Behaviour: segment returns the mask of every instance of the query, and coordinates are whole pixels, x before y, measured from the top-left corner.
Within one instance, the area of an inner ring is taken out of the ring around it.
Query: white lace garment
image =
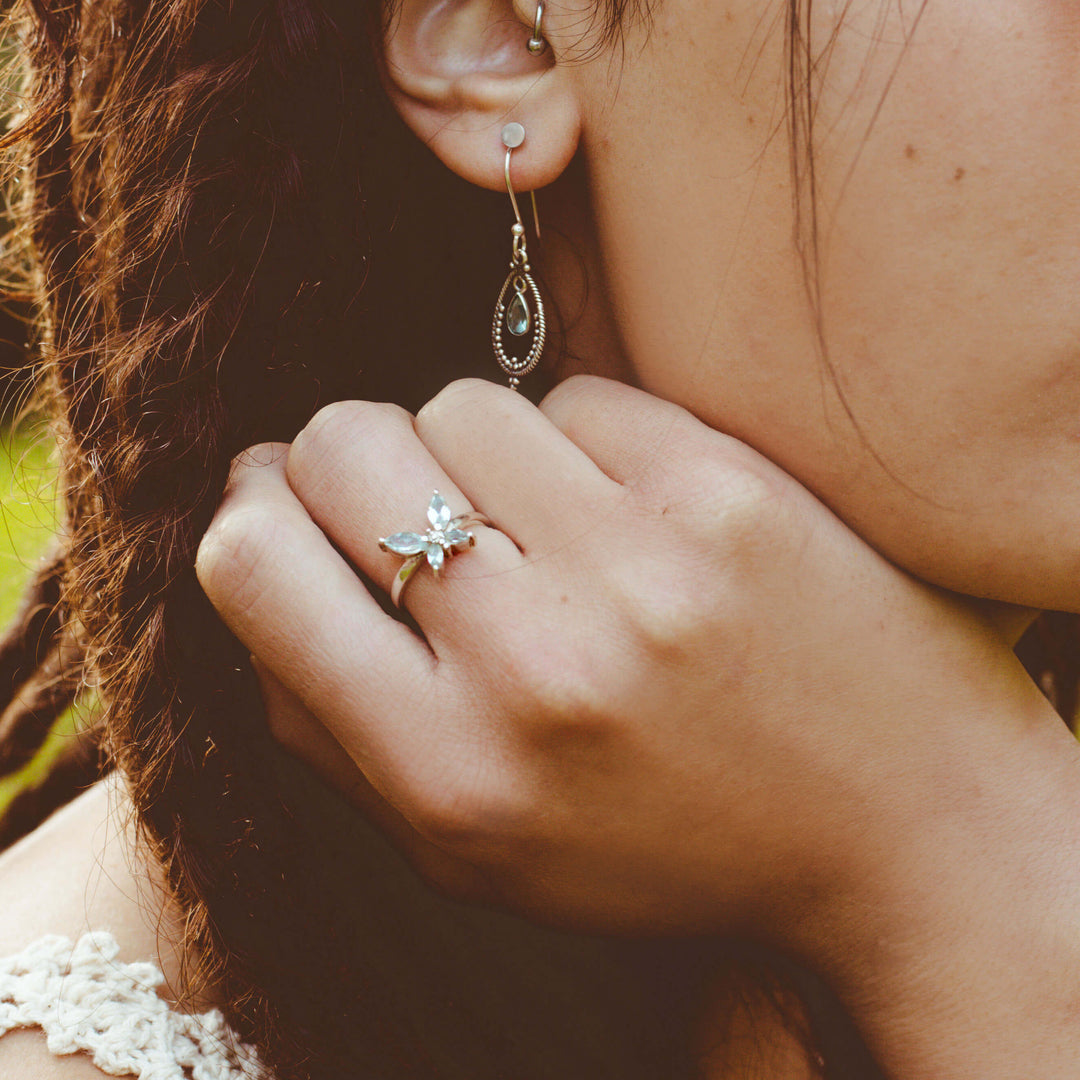
[[[145,1080],[272,1080],[251,1047],[241,1042],[216,1008],[194,1016],[173,1011],[155,991],[165,980],[160,970],[151,963],[124,963],[117,960],[119,946],[111,934],[101,931],[85,934],[74,947],[68,938],[52,935],[39,939],[15,955],[0,960],[0,1036],[19,1027],[40,1027],[46,1035],[49,1052],[62,1056],[85,1051],[101,1071],[114,1076],[135,1076]]]

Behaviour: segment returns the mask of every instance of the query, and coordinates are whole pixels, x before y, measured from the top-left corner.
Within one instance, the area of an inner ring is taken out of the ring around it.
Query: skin
[[[518,119],[529,135],[513,162],[517,189],[539,188],[549,237],[539,258],[563,310],[581,312],[567,334],[570,373],[587,369],[649,391],[645,396],[606,381],[570,381],[537,412],[509,393],[470,383],[451,387],[416,418],[360,402],[324,410],[291,447],[263,447],[245,460],[200,555],[200,578],[224,618],[256,654],[277,734],[384,824],[438,886],[562,923],[632,931],[741,930],[793,950],[831,979],[890,1075],[928,1080],[1073,1077],[1080,1043],[1074,1005],[1080,994],[1079,756],[980,609],[923,583],[1009,604],[1080,609],[1075,283],[1080,255],[1078,13],[1058,0],[931,0],[927,5],[815,3],[814,40],[832,42],[815,125],[820,265],[809,272],[797,244],[783,98],[782,4],[664,0],[650,29],[627,28],[625,65],[611,58],[584,3],[545,6],[546,55],[525,52],[533,4],[405,0],[386,42],[386,89],[418,136],[468,181],[502,189],[501,124]],[[417,506],[436,485],[456,509],[479,505],[497,522],[438,585],[422,573],[406,593],[423,639],[379,613],[351,570],[358,565],[385,589],[396,566],[370,539],[418,524]],[[796,1063],[762,1066],[764,1076],[800,1076]],[[582,309],[578,254],[589,270],[590,297]]]
[[[569,380],[537,410],[511,391],[481,383],[454,383],[414,419],[395,407],[351,401],[324,408],[290,446],[257,447],[237,465],[229,493],[199,552],[199,577],[219,612],[283,689],[267,696],[276,735],[383,824],[433,882],[461,898],[500,903],[557,925],[622,932],[737,932],[796,952],[832,980],[891,1075],[932,1078],[1021,1076],[1039,1047],[1038,1076],[1071,1077],[1079,1045],[1069,1003],[1080,991],[1079,826],[1071,805],[1080,793],[1080,750],[987,620],[888,564],[795,482],[757,453],[658,399],[604,380]],[[416,517],[407,493],[437,486],[454,508],[481,503],[497,524],[437,580],[425,573],[408,586],[408,603],[423,638],[385,613],[355,575],[354,565],[385,591],[400,564],[370,540]],[[659,432],[669,435],[669,453],[652,453]],[[619,544],[630,522],[634,544]]]
[[[517,188],[553,187],[543,212],[584,256],[595,289],[568,337],[571,364],[642,386],[657,397],[628,396],[608,382],[570,382],[536,413],[514,396],[469,384],[446,391],[413,422],[392,409],[358,403],[325,410],[291,447],[266,448],[260,469],[241,467],[199,561],[206,593],[285,691],[270,711],[282,738],[380,817],[436,883],[556,921],[635,930],[742,930],[795,951],[830,977],[891,1076],[929,1078],[1075,1075],[1077,960],[1077,751],[978,611],[905,575],[1004,603],[1077,609],[1077,317],[1071,302],[1079,252],[1077,16],[1066,4],[934,0],[917,12],[893,4],[815,5],[814,41],[832,41],[814,131],[820,261],[806,266],[784,128],[781,5],[662,3],[650,28],[627,28],[624,65],[612,61],[582,5],[553,4],[544,17],[550,53],[532,58],[520,45],[533,10],[406,0],[386,42],[388,92],[419,137],[473,183],[501,188],[500,124],[518,119],[530,135],[513,160]],[[447,586],[421,577],[407,593],[423,642],[380,616],[328,539],[385,589],[394,568],[369,543],[416,516],[404,493],[438,486],[456,508],[480,504],[498,523]],[[543,255],[550,280],[578,285],[557,242]],[[634,524],[631,545],[611,544],[611,522]],[[333,602],[338,633],[324,630]]]
[[[513,161],[517,189],[551,186],[541,211],[571,242],[544,250],[544,267],[565,311],[578,307],[569,250],[583,252],[594,290],[568,336],[571,363],[643,388],[651,397],[602,381],[570,381],[537,411],[509,393],[471,383],[452,386],[414,420],[391,408],[356,402],[325,409],[290,447],[264,447],[242,465],[199,557],[203,587],[262,666],[278,735],[375,814],[442,887],[563,923],[639,931],[699,929],[748,932],[791,949],[829,976],[890,1075],[933,1080],[1075,1076],[1080,961],[1079,754],[980,609],[923,583],[1015,605],[1080,609],[1075,284],[1080,256],[1078,16],[1068,4],[933,0],[918,12],[892,4],[815,4],[814,40],[832,43],[815,127],[820,264],[808,268],[799,250],[783,111],[784,57],[775,4],[664,2],[650,29],[630,26],[618,79],[582,4],[545,7],[546,55],[524,51],[533,7],[405,0],[386,42],[386,89],[418,136],[465,178],[497,190],[502,186],[501,124],[518,119],[530,134]],[[419,525],[416,494],[435,487],[458,509],[479,505],[498,525],[437,584],[425,573],[406,593],[423,639],[382,615],[352,573],[355,565],[385,589],[396,566],[370,538]]]
[[[793,256],[788,148],[778,102],[778,34],[763,43],[757,26],[781,5],[661,3],[650,45],[626,67],[613,102],[582,67],[586,141],[604,140],[589,160],[609,290],[631,370],[640,384],[754,446],[810,488],[878,550],[924,579],[972,595],[1075,611],[1079,603],[1080,321],[1074,300],[1080,261],[1078,14],[1069,4],[931,0],[925,6],[888,3],[817,4],[816,41],[837,35],[819,100],[817,153],[821,226],[821,317],[833,375],[823,376],[800,261]],[[716,76],[690,90],[683,74],[705,64]]]
[[[121,963],[155,963],[165,976],[157,994],[173,1009],[202,1012],[223,1003],[209,996],[178,997],[177,988],[184,985],[183,957],[175,943],[183,938],[184,915],[170,901],[161,871],[138,844],[132,824],[132,807],[115,773],[52,816],[42,827],[0,855],[0,957],[14,955],[45,934],[60,934],[75,942],[86,932],[108,929],[116,939]],[[41,1029],[15,1029],[0,1038],[0,1075],[18,1080],[92,1080],[106,1076],[83,1052],[59,1057],[48,1049]]]
[[[592,257],[592,285],[600,284],[579,351],[590,369],[634,381],[760,450],[807,486],[879,550],[925,579],[965,593],[1046,607],[1080,608],[1079,458],[1080,324],[1073,301],[1080,259],[1080,127],[1080,84],[1076,69],[1080,19],[1073,5],[1037,0],[815,3],[814,42],[828,50],[828,77],[815,88],[821,315],[829,357],[823,362],[802,260],[795,248],[789,144],[784,124],[784,3],[664,0],[649,27],[626,30],[624,63],[601,49],[586,3],[545,5],[544,27],[556,58],[520,56],[520,25],[531,24],[532,6],[405,4],[387,48],[390,93],[416,131],[450,167],[492,190],[503,190],[498,132],[504,119],[520,120],[529,134],[513,160],[516,187],[558,185],[540,198],[541,215]],[[552,284],[567,311],[580,308],[580,277],[557,252]],[[580,140],[587,176],[564,167]]]

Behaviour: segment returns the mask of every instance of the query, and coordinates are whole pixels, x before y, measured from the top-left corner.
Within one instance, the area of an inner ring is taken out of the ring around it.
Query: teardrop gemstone
[[[522,293],[516,292],[508,307],[506,317],[506,325],[511,334],[519,337],[529,333],[531,322],[529,308]]]

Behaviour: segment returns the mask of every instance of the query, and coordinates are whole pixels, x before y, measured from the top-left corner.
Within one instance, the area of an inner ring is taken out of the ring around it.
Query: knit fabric
[[[60,1056],[86,1051],[100,1070],[113,1076],[134,1076],[147,1080],[271,1080],[252,1048],[240,1042],[217,1008],[197,1015],[175,1013],[155,991],[165,980],[160,970],[152,964],[118,962],[119,945],[108,932],[86,933],[74,947],[66,937],[51,935],[34,942],[17,955],[0,959],[0,1035],[19,1027],[40,1027],[45,1032],[49,1051]]]

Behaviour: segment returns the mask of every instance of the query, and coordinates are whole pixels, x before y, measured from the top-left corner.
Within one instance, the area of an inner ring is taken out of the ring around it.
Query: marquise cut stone
[[[442,496],[436,490],[429,505],[427,516],[431,526],[437,529],[441,529],[448,525],[451,519],[451,511]]]
[[[417,554],[426,550],[427,546],[426,538],[410,532],[399,532],[383,540],[382,545],[385,549],[403,556],[409,556]]]

